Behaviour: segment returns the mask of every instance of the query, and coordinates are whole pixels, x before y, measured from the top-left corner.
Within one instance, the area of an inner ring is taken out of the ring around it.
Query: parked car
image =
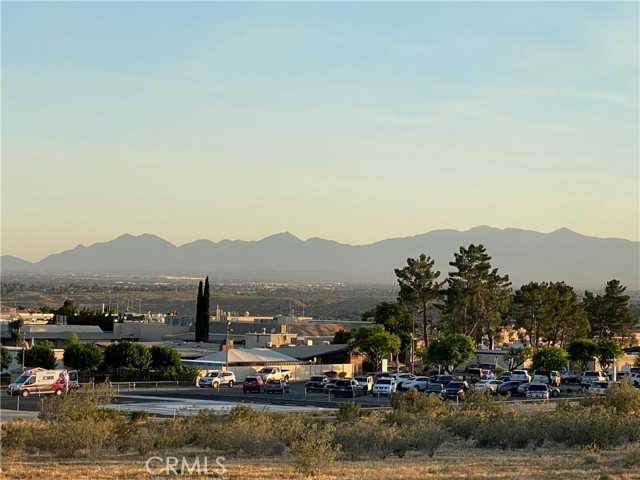
[[[211,371],[204,376],[200,378],[199,383],[199,387],[204,388],[209,387],[213,388],[217,388],[220,386],[226,385],[231,388],[236,382],[236,378],[234,373],[229,371]]]
[[[579,383],[580,383],[580,377],[579,373],[571,370],[565,370],[560,372],[561,382],[562,384]]]
[[[558,371],[551,371],[538,370],[534,371],[532,381],[537,382],[544,383],[555,386],[560,386],[561,382],[561,378]]]
[[[550,386],[545,383],[532,382],[527,389],[526,394],[526,398],[531,399],[543,399],[548,400],[550,397]]]
[[[480,392],[484,392],[488,391],[493,394],[497,392],[497,387],[503,383],[503,380],[498,380],[492,379],[494,380],[482,380],[474,385],[474,389]]]
[[[640,373],[631,373],[629,377],[635,387],[640,388]]]
[[[373,387],[372,394],[380,396],[379,395],[383,394],[387,395],[396,392],[397,386],[395,379],[390,377],[389,378],[383,377],[376,382]]]
[[[492,370],[486,370],[482,369],[483,377],[486,380],[492,380],[496,378],[495,375]]]
[[[513,395],[517,394],[518,387],[524,383],[527,383],[520,380],[510,380],[504,382],[496,388],[496,393],[501,395],[505,395],[509,394]]]
[[[400,374],[395,374],[393,375],[396,381],[398,391],[399,390],[400,390],[403,383],[412,379],[415,378],[415,374],[405,373],[398,373]]]
[[[329,378],[324,375],[312,375],[305,383],[305,391],[312,392],[317,391],[322,392],[325,384],[329,381]]]
[[[523,383],[519,386],[516,393],[523,396],[527,396],[528,388],[532,385],[540,382],[526,382],[528,383]],[[560,396],[560,390],[558,387],[552,386],[547,385],[550,396],[554,398]]]
[[[374,383],[373,376],[369,375],[361,375],[363,376],[358,376],[354,377],[354,381],[355,379],[359,384],[361,388],[361,389],[365,394],[371,391],[373,387]]]
[[[493,363],[481,363],[479,366],[479,368],[484,370],[488,370],[492,372],[496,369],[496,365]]]
[[[280,393],[282,394],[290,392],[289,385],[284,379],[271,379],[266,382],[265,393]]]
[[[512,372],[504,372],[499,378],[499,380],[501,380],[504,382],[511,380]]]
[[[602,396],[606,394],[606,391],[609,387],[612,382],[606,381],[595,381],[590,384],[588,389],[588,393],[594,395]]]
[[[329,381],[323,385],[323,393],[330,393],[335,387],[336,382],[340,379],[337,378],[333,378],[335,379],[329,379]]]
[[[441,395],[444,390],[445,386],[444,385],[440,383],[430,382],[427,386],[426,391],[425,389],[425,394],[429,395],[430,394],[436,394]]]
[[[451,381],[445,388],[442,394],[444,399],[464,399],[466,393],[469,389],[469,384],[465,381]]]
[[[485,374],[483,370],[477,367],[468,367],[467,369],[466,367],[464,374],[464,378],[472,382],[476,382],[480,380],[484,380],[485,378]]]
[[[425,392],[430,382],[429,377],[420,376],[412,379],[406,382],[403,382],[402,386],[397,389],[400,390],[404,390],[415,389],[421,392]]]
[[[525,382],[531,382],[532,378],[526,370],[513,370],[511,373],[511,380],[519,380]]]
[[[456,380],[453,375],[437,375],[434,380],[435,383],[440,383],[444,385],[446,389],[446,387],[450,382]]]
[[[344,396],[354,398],[359,395],[366,394],[366,392],[361,387],[358,381],[354,379],[339,379],[336,383],[332,391],[333,395],[336,397]]]
[[[584,387],[589,387],[592,382],[597,381],[607,381],[606,376],[602,372],[596,371],[586,371],[581,374],[580,385]]]
[[[247,376],[243,383],[243,393],[255,392],[260,393],[264,390],[265,386],[264,382],[260,376]]]

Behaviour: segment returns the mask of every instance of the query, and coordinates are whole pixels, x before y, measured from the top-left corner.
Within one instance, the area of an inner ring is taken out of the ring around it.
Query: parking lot
[[[305,392],[304,381],[290,382],[290,393],[280,394],[254,393],[243,393],[241,384],[232,387],[208,388],[200,388],[193,386],[165,387],[157,387],[140,382],[117,385],[118,394],[111,403],[122,408],[139,409],[146,404],[147,408],[170,411],[189,407],[200,408],[204,407],[224,409],[238,403],[249,403],[260,408],[267,407],[274,411],[281,410],[334,409],[344,402],[356,402],[363,408],[389,408],[390,400],[388,396],[361,395],[354,398],[337,398],[333,395],[319,392]],[[32,396],[26,398],[12,397],[3,392],[0,403],[3,412],[37,412],[40,398]],[[560,396],[549,401],[576,399],[582,395],[579,386],[563,386]],[[510,402],[525,402],[524,396],[512,396],[505,401]]]

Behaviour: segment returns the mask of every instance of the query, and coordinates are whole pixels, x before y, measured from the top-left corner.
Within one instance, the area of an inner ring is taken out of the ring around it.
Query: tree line
[[[109,345],[104,350],[94,343],[84,343],[79,341],[77,335],[72,334],[66,344],[63,355],[63,362],[66,367],[78,370],[82,378],[86,380],[92,376],[103,378],[111,378],[116,381],[167,380],[193,381],[199,370],[193,367],[187,367],[180,364],[180,354],[175,348],[159,345],[155,345],[149,348],[142,344],[128,341],[120,341]],[[48,369],[55,369],[57,364],[54,352],[54,345],[48,341],[43,341],[24,351],[24,366],[31,368],[38,367]],[[11,357],[7,348],[2,345],[2,370],[8,368],[11,362]],[[21,365],[23,360],[23,350],[16,354],[16,361]]]
[[[616,279],[609,280],[602,295],[587,291],[581,299],[571,286],[561,282],[530,282],[514,291],[508,275],[504,275],[491,265],[491,259],[484,246],[471,244],[467,247],[460,247],[449,264],[453,269],[445,279],[440,279],[441,273],[434,268],[434,260],[424,254],[407,260],[406,266],[394,270],[399,288],[396,302],[382,302],[362,316],[362,320],[373,322],[373,326],[361,327],[351,332],[340,332],[338,340],[348,341],[370,358],[377,361],[385,355],[397,354],[412,347],[414,339],[422,339],[426,349],[419,353],[424,359],[438,357],[435,351],[444,349],[443,342],[448,343],[447,352],[469,346],[474,349],[486,339],[490,350],[495,347],[496,340],[505,329],[518,334],[520,340],[530,348],[532,354],[544,347],[556,347],[562,351],[573,342],[572,357],[576,358],[577,345],[589,345],[617,338],[623,343],[629,341],[632,328],[638,321],[629,308],[629,296],[625,294],[626,288]],[[416,330],[414,320],[417,316],[421,321],[421,329]],[[430,348],[434,338],[439,338],[437,347]]]

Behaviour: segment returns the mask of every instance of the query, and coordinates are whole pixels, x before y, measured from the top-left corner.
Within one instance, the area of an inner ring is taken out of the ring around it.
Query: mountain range
[[[288,280],[350,280],[378,282],[395,282],[394,268],[405,267],[407,258],[417,258],[422,252],[435,260],[435,268],[441,272],[441,280],[453,269],[449,264],[461,247],[482,243],[492,258],[492,266],[498,268],[500,274],[509,274],[514,286],[534,281],[563,281],[577,288],[603,288],[607,281],[615,278],[632,290],[640,290],[640,242],[621,239],[588,237],[564,228],[548,234],[513,228],[501,229],[482,226],[465,231],[439,230],[404,238],[391,238],[367,245],[350,245],[319,238],[302,240],[287,232],[273,235],[258,241],[220,241],[198,240],[178,247],[152,233],[135,236],[125,234],[111,241],[75,248],[48,256],[35,264],[5,254],[0,258],[2,272],[73,272],[161,274],[189,274],[208,275],[214,278],[230,278]]]

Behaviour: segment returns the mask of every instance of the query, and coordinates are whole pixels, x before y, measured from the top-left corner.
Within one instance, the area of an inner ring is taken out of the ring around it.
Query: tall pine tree
[[[200,281],[198,291],[196,311],[195,334],[195,342],[203,342],[203,325],[202,318],[204,303],[203,287],[203,283],[204,282]]]
[[[203,310],[202,317],[203,315],[202,326],[202,342],[209,342],[209,325],[210,313],[209,284],[209,280],[207,275],[205,282],[203,296]]]

